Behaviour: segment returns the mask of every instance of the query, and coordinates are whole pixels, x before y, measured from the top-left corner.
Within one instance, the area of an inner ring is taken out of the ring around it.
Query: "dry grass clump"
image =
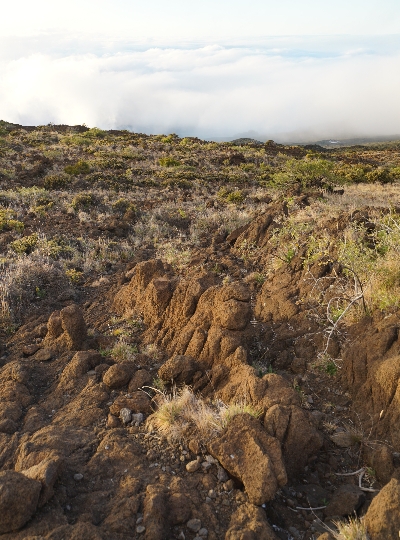
[[[246,413],[258,418],[262,413],[244,401],[227,405],[219,401],[207,404],[201,397],[197,397],[188,386],[178,389],[174,388],[172,392],[158,392],[157,401],[158,408],[154,414],[149,417],[148,424],[149,429],[155,429],[164,437],[170,440],[183,440],[194,435],[204,442],[215,436],[225,428],[236,415]]]
[[[19,322],[24,312],[29,306],[33,302],[46,298],[54,299],[62,292],[69,288],[68,280],[63,270],[60,265],[45,258],[38,258],[34,261],[31,257],[20,256],[11,263],[3,267],[0,271],[0,319],[3,325],[11,322]]]
[[[366,527],[364,520],[356,517],[350,517],[348,521],[338,521],[334,523],[337,528],[337,532],[330,530],[330,533],[334,536],[335,540],[370,540]]]

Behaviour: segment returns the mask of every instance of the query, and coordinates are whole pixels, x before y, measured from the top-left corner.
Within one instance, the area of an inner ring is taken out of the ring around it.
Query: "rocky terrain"
[[[247,142],[214,143],[173,135],[153,136],[78,126],[24,127],[0,121],[0,539],[173,540],[333,540],[385,540],[399,537],[400,521],[400,142],[332,149]]]

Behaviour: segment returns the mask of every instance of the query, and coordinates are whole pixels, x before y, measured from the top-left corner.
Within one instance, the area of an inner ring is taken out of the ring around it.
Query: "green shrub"
[[[83,193],[76,195],[72,200],[71,205],[74,210],[77,210],[81,208],[87,208],[95,204],[95,197],[90,193]]]
[[[180,162],[174,158],[172,157],[164,157],[159,159],[159,165],[160,165],[164,167],[176,167],[180,165]]]
[[[57,190],[65,187],[68,183],[69,179],[67,175],[63,174],[58,174],[54,175],[49,175],[45,177],[44,182],[44,188],[48,190]]]
[[[382,184],[392,183],[394,181],[394,177],[391,174],[389,169],[385,168],[378,168],[366,174],[366,181],[369,183],[374,183],[378,182]]]
[[[5,210],[1,209],[0,212],[0,231],[6,231],[15,230],[21,232],[24,227],[24,223],[13,218],[13,212],[9,210]]]
[[[281,188],[285,188],[296,185],[300,185],[304,188],[310,188],[314,187],[321,188],[329,188],[341,181],[340,177],[336,174],[334,163],[323,159],[306,159],[302,160],[290,159],[285,162],[282,170],[272,175],[272,182],[274,186]]]
[[[15,242],[10,243],[10,247],[15,253],[22,254],[30,254],[36,248],[38,241],[38,234],[34,233],[34,234],[24,237],[14,241]]]
[[[229,203],[237,204],[241,204],[245,199],[245,196],[241,190],[231,190],[225,187],[223,187],[218,191],[217,196],[218,198]]]
[[[113,211],[117,213],[124,214],[129,210],[131,212],[136,213],[136,208],[134,204],[130,201],[129,200],[124,198],[120,198],[112,204]]]
[[[80,160],[74,165],[69,165],[64,168],[65,173],[71,175],[88,174],[90,171],[90,167],[88,163],[82,160]]]

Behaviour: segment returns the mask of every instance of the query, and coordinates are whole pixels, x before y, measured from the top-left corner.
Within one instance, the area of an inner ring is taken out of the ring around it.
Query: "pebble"
[[[198,536],[203,538],[207,538],[208,534],[208,530],[205,528],[201,528],[199,532],[198,531]]]
[[[131,419],[132,423],[139,425],[142,423],[143,423],[144,417],[145,416],[141,413],[131,414]]]
[[[35,361],[44,362],[50,361],[53,357],[53,352],[48,349],[41,349],[43,350],[39,350],[34,356]]]
[[[218,481],[222,482],[226,482],[229,478],[228,474],[227,473],[221,466],[218,466],[217,477]]]
[[[190,462],[186,464],[186,470],[191,473],[195,472],[199,469],[200,465],[200,462],[196,460],[192,461],[190,461]]]
[[[74,477],[73,477],[75,481],[81,481],[83,478],[83,474],[79,473],[74,474]]]
[[[215,491],[212,489],[210,489],[208,493],[208,497],[212,499],[216,499],[217,496]]]
[[[131,421],[132,417],[132,412],[130,409],[126,408],[122,408],[120,411],[120,416],[121,420],[125,425],[127,424]]]
[[[207,469],[211,468],[212,464],[206,461],[202,463],[202,467],[204,471],[209,470]]]
[[[186,525],[188,529],[196,533],[201,529],[201,521],[198,519],[194,518],[194,519],[189,520]]]
[[[136,532],[139,534],[143,533],[143,531],[144,533],[146,529],[143,525],[139,525],[138,527],[137,525]]]

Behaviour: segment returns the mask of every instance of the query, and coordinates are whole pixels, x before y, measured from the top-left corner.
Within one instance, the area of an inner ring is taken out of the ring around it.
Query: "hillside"
[[[2,121],[0,127],[0,539],[171,540],[292,540],[328,539],[341,527],[367,528],[371,540],[395,538],[400,527],[400,310],[400,142],[328,149],[317,146],[287,146],[244,139],[229,143],[209,142],[194,138],[91,129],[84,126],[20,126]]]

